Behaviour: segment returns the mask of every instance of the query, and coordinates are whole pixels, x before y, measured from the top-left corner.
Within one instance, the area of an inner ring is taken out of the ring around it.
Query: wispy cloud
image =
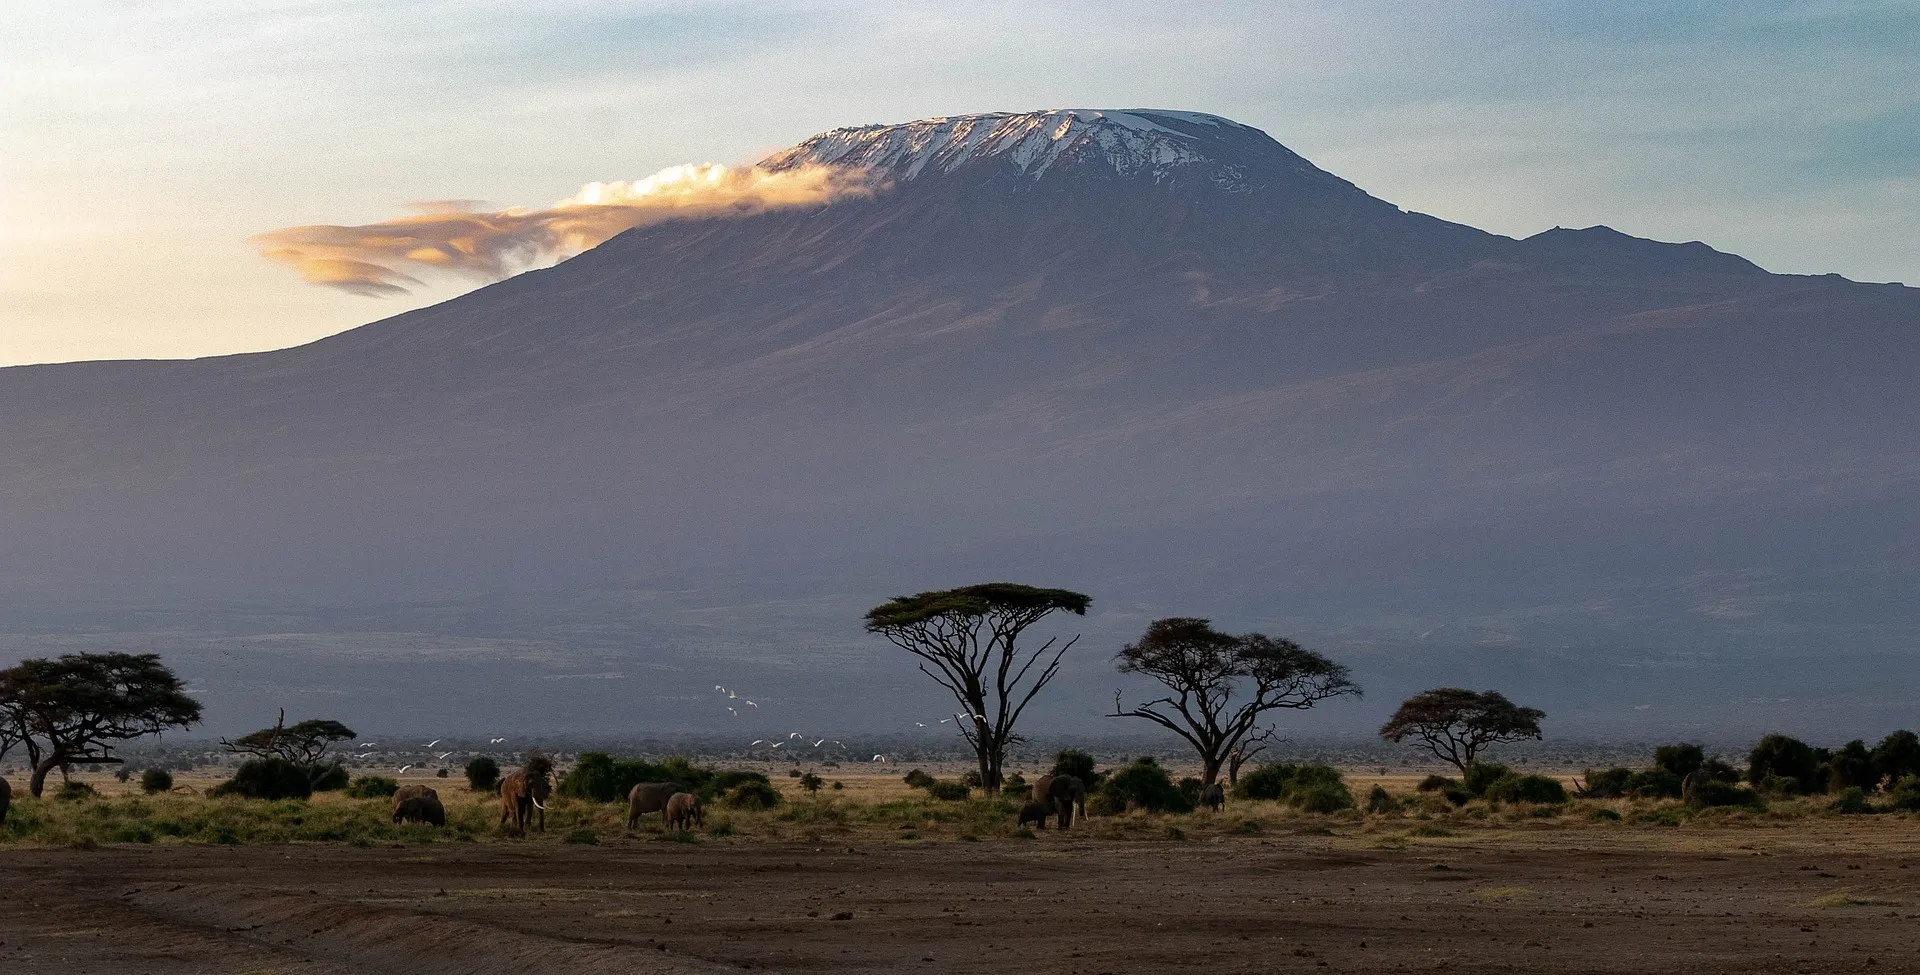
[[[577,254],[627,230],[669,220],[745,216],[783,208],[815,206],[872,192],[863,172],[817,165],[778,170],[705,164],[670,167],[642,180],[588,184],[572,197],[545,208],[480,212],[469,199],[415,203],[417,214],[360,226],[318,225],[289,227],[253,237],[265,258],[293,267],[306,282],[367,296],[401,295],[423,285],[420,274],[444,273],[494,281],[539,264]]]

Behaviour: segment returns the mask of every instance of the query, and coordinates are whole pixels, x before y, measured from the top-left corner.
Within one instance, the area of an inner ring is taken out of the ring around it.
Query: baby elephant
[[[424,823],[437,827],[445,827],[445,810],[437,796],[422,795],[405,799],[396,804],[392,818],[393,824],[410,823]]]
[[[1046,829],[1046,822],[1051,810],[1048,805],[1038,802],[1028,802],[1019,809],[1018,825],[1025,826],[1030,823],[1042,830]]]
[[[703,813],[700,801],[696,795],[680,792],[670,797],[664,811],[665,824],[668,829],[685,830],[700,826],[703,821]]]
[[[1199,804],[1217,813],[1224,808],[1225,800],[1225,792],[1218,783],[1207,784],[1201,791],[1199,798]]]

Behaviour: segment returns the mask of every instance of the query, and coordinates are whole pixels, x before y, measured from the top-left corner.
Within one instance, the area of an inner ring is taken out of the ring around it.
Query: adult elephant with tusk
[[[539,828],[543,833],[547,799],[551,796],[553,768],[551,760],[544,754],[537,752],[530,755],[524,767],[512,773],[502,780],[500,790],[502,814],[500,823],[503,829],[511,819],[516,834],[524,836],[527,824],[537,809]]]
[[[1032,789],[1032,801],[1046,806],[1057,814],[1060,829],[1068,829],[1076,817],[1082,818],[1086,816],[1084,783],[1076,776],[1065,774],[1050,774],[1035,780]]]

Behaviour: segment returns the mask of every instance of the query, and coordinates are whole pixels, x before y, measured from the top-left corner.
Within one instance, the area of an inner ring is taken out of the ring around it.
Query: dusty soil
[[[509,843],[360,848],[339,845],[0,851],[0,970],[9,973],[279,973],[694,972],[748,969],[793,972],[1157,972],[1161,971],[1760,972],[1920,971],[1920,842],[1911,822],[1880,819],[1869,825],[1823,820],[1788,829],[1600,828],[1392,842],[1361,835],[1300,835],[1119,843],[1064,836],[932,844],[856,840],[835,845],[718,841],[539,847]]]

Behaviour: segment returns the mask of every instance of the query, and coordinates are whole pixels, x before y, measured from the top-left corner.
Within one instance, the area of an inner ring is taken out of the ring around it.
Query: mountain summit
[[[1913,683],[1920,466],[1920,290],[1772,273],[1699,244],[1660,244],[1597,228],[1514,239],[1394,207],[1316,168],[1255,128],[1192,112],[1066,110],[957,117],[827,131],[767,161],[868,167],[876,192],[828,204],[642,225],[563,263],[291,350],[185,362],[93,362],[0,370],[0,601],[14,645],[51,652],[98,647],[237,648],[200,664],[210,701],[294,704],[329,686],[329,715],[427,727],[496,712],[567,715],[574,726],[679,729],[715,670],[785,686],[787,699],[883,723],[909,668],[857,633],[860,613],[886,596],[994,578],[1066,586],[1096,597],[1084,646],[1119,646],[1154,616],[1197,615],[1319,642],[1353,663],[1373,702],[1432,685],[1498,686],[1575,729],[1598,709],[1669,693],[1675,714],[1716,727],[1786,718],[1740,699],[1881,701],[1870,689]],[[1063,673],[1050,715],[1094,715],[1110,706],[1112,673],[1092,650]],[[462,654],[474,683],[455,684],[434,654]],[[1614,714],[1583,728],[1634,735]]]
[[[1281,180],[1304,182],[1330,192],[1354,192],[1352,185],[1317,168],[1258,129],[1217,116],[1200,113],[1151,109],[1108,110],[1059,109],[1024,113],[988,113],[834,129],[767,158],[761,165],[776,171],[807,163],[861,167],[887,182],[964,177],[1020,186],[1063,180],[1117,180],[1209,188],[1228,193],[1248,193]]]

